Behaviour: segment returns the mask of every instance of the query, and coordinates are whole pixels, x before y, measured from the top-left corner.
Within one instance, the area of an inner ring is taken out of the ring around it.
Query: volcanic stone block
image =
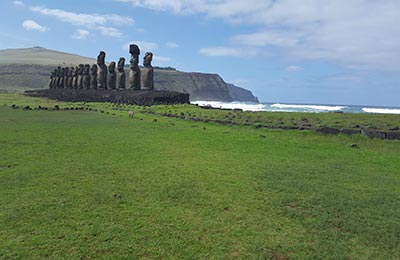
[[[319,133],[326,134],[332,134],[336,135],[340,133],[340,130],[336,128],[328,127],[324,126],[326,127],[322,127],[315,130]]]
[[[362,131],[364,135],[368,136],[370,138],[375,138],[386,139],[386,132],[379,130],[373,130],[367,129]]]
[[[400,140],[400,131],[388,131],[386,134],[386,138],[390,140]]]
[[[347,135],[361,134],[361,130],[359,129],[349,129],[345,128],[341,130],[341,133]]]

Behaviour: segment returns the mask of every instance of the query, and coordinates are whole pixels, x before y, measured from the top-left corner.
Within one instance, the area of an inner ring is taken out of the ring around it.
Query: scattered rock
[[[266,136],[262,134],[261,135],[260,133],[259,138],[266,138]]]
[[[400,132],[398,131],[389,131],[387,132],[386,133],[386,138],[390,140],[400,140]]]
[[[361,130],[359,129],[349,129],[345,128],[341,130],[341,133],[347,135],[361,134]]]
[[[369,130],[363,130],[362,133],[368,137],[371,138],[375,138],[386,139],[386,134],[387,136],[386,132],[378,130],[373,130],[367,129]]]
[[[336,128],[330,127],[322,127],[315,130],[319,133],[326,134],[332,134],[336,135],[340,133],[340,130]]]

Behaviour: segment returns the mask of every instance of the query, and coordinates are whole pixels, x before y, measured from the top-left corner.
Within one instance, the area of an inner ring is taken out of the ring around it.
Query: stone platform
[[[185,104],[190,103],[189,98],[189,94],[177,92],[160,90],[121,90],[77,89],[46,89],[42,90],[25,91],[24,95],[35,97],[46,97],[52,99],[69,102],[108,102],[129,104],[149,106],[149,105],[168,104]]]

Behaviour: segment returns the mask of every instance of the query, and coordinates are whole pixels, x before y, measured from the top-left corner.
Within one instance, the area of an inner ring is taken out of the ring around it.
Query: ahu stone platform
[[[24,94],[32,97],[45,97],[61,101],[72,102],[108,102],[129,104],[145,106],[163,104],[186,104],[190,103],[189,98],[189,94],[177,92],[160,90],[138,90],[134,91],[130,90],[110,90],[88,89],[45,89],[41,90],[24,91]]]

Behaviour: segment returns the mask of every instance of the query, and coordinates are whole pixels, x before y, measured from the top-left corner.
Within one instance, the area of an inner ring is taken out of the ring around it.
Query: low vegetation
[[[399,125],[399,116],[372,115],[269,113],[256,113],[235,111],[205,110],[195,106],[166,106],[146,107],[93,103],[66,103],[6,94],[0,94],[0,259],[282,259],[397,259],[400,254],[399,236],[400,198],[400,142],[367,138],[361,135],[321,135],[312,131],[280,130],[252,127],[256,124],[299,122],[305,118],[312,124],[350,126],[354,124],[372,124],[377,127],[393,128]],[[212,121],[195,121],[194,118],[228,120],[232,123],[226,125]],[[133,111],[133,118],[128,118],[128,111]]]

